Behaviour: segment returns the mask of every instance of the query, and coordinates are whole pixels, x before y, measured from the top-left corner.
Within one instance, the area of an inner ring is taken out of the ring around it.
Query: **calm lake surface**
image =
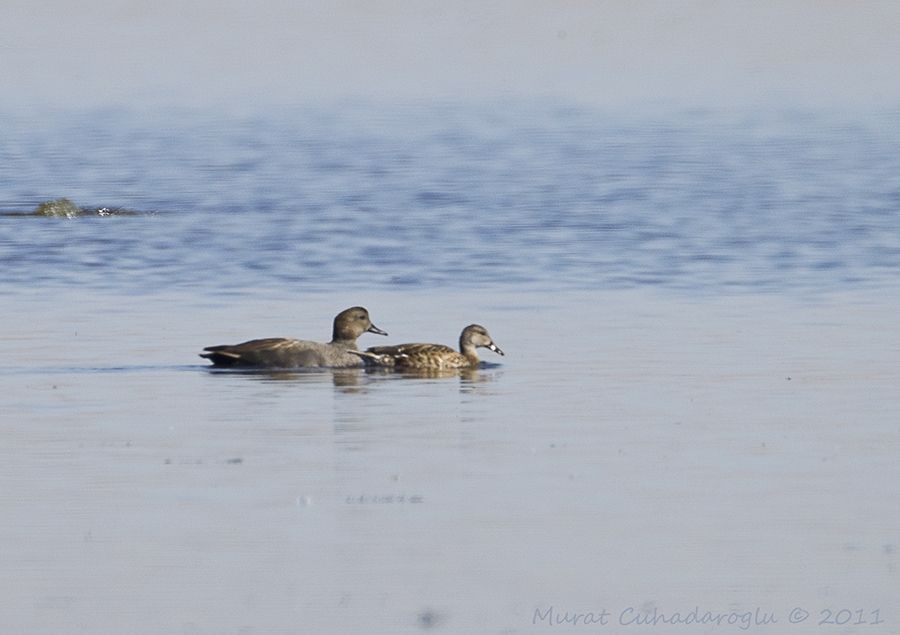
[[[0,138],[0,449],[0,622],[9,633],[772,633],[894,633],[900,631],[900,328],[900,127],[896,113],[621,114],[550,104],[392,107],[350,103],[328,108],[271,109],[250,115],[190,111],[5,113]],[[425,340],[453,344],[469,322],[485,324],[506,357],[482,349],[486,367],[472,373],[423,378],[360,369],[288,373],[211,372],[197,354],[203,346],[277,335],[327,341],[335,313],[360,303],[390,338],[363,335],[360,346]],[[33,216],[38,204],[66,196],[88,213],[71,219]]]

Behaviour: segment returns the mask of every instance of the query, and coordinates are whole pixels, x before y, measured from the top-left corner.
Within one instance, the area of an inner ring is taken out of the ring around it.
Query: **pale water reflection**
[[[252,333],[313,333],[329,327],[314,320],[349,302],[347,297],[307,293],[302,303],[261,293],[225,308],[204,306],[189,295],[152,294],[137,298],[58,291],[9,299],[2,338],[3,508],[1,527],[4,623],[9,632],[338,633],[522,633],[578,630],[535,619],[535,611],[662,614],[699,609],[740,614],[760,608],[779,617],[779,632],[820,633],[819,610],[880,610],[881,624],[834,626],[841,633],[892,633],[898,625],[898,442],[896,301],[854,294],[801,303],[771,297],[692,300],[652,293],[564,293],[553,296],[445,294],[429,303],[414,294],[379,292],[361,299],[398,340],[451,338],[464,313],[491,324],[507,355],[499,365],[453,376],[418,376],[362,369],[289,373],[217,373],[193,358],[200,342]],[[737,633],[736,626],[665,624],[608,628],[608,632]],[[575,315],[581,320],[577,337],[546,338]],[[809,622],[786,626],[795,606],[810,611]]]

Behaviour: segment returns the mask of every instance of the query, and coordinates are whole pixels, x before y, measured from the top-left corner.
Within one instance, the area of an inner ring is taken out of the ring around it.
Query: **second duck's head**
[[[503,351],[495,345],[489,333],[483,326],[476,324],[471,324],[464,329],[460,336],[460,351],[465,354],[468,349],[473,349],[479,347],[484,347],[500,355],[504,355]]]

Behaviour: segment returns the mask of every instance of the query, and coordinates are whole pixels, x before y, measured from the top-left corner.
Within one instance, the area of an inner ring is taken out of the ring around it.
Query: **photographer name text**
[[[702,609],[699,605],[683,610],[666,611],[656,608],[648,609],[629,606],[616,610],[603,608],[595,611],[581,612],[567,610],[563,611],[552,605],[534,609],[532,624],[565,627],[602,627],[606,626],[629,627],[701,626],[715,625],[727,629],[747,631],[772,625],[814,624],[823,628],[849,626],[876,626],[886,624],[879,608],[855,608],[845,607],[823,608],[811,608],[796,606],[781,612],[757,607],[753,609],[722,611]]]

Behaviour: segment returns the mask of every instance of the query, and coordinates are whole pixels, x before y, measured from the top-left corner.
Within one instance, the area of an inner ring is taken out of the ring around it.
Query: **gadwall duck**
[[[208,359],[217,367],[268,368],[328,367],[335,368],[362,366],[364,361],[349,352],[357,350],[356,338],[367,332],[383,335],[388,334],[372,324],[367,309],[360,307],[352,307],[341,312],[334,319],[332,340],[328,343],[323,343],[285,338],[270,338],[250,340],[236,345],[222,345],[206,347],[200,356]]]
[[[462,331],[459,341],[460,352],[455,351],[451,347],[439,344],[412,343],[389,346],[370,347],[364,352],[350,350],[351,354],[364,358],[367,365],[376,366],[418,369],[455,369],[474,368],[479,365],[479,359],[476,351],[476,347],[485,347],[502,356],[504,352],[495,345],[489,333],[483,326],[473,324],[468,326]]]

